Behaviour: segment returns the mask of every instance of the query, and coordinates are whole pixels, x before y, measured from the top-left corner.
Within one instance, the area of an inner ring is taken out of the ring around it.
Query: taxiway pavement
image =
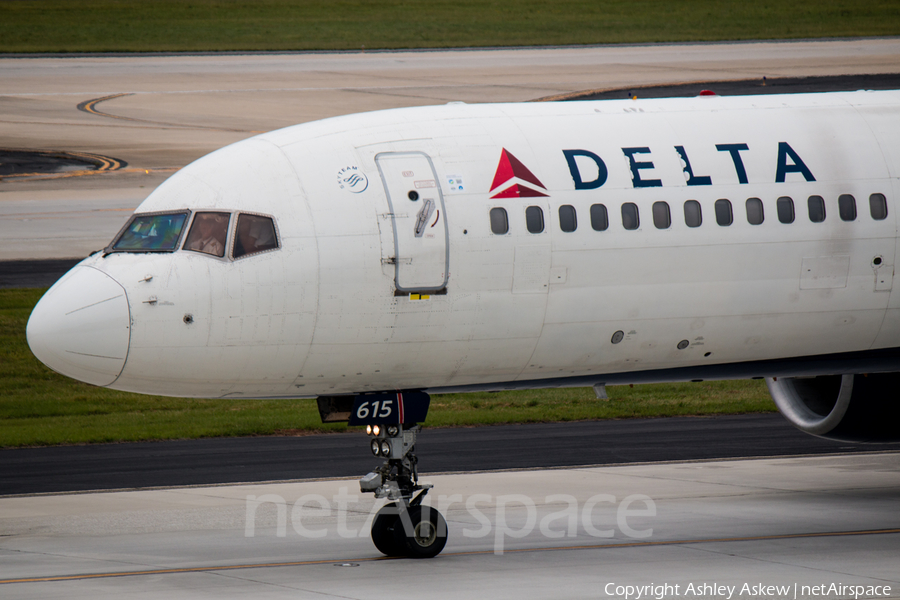
[[[444,554],[431,561],[381,560],[367,536],[372,497],[358,495],[355,480],[341,480],[0,498],[0,595],[4,598],[206,597],[317,598],[624,598],[616,586],[679,585],[664,597],[712,600],[731,598],[792,599],[795,583],[802,598],[848,598],[854,594],[804,594],[802,585],[890,586],[889,596],[863,593],[861,597],[900,597],[900,454],[890,453],[447,475],[433,475],[435,502],[455,500],[447,511],[451,539]],[[93,176],[0,181],[0,259],[81,257],[107,242],[137,204],[173,170],[214,149],[269,129],[350,112],[446,102],[521,101],[585,90],[709,80],[896,72],[900,63],[900,39],[893,39],[394,53],[0,59],[1,147],[91,152],[127,161],[129,168]],[[785,594],[742,588],[743,584],[788,586]],[[310,514],[300,499],[319,503],[320,514]],[[708,594],[687,584],[726,586]],[[249,496],[270,501],[256,508]]]
[[[347,53],[0,58],[0,148],[88,152],[126,161],[127,168],[97,174],[49,179],[2,179],[0,188],[0,260],[76,258],[103,247],[119,229],[135,206],[172,172],[204,154],[257,133],[304,122],[353,112],[458,101],[471,102],[526,101],[580,91],[703,81],[806,76],[896,73],[900,58],[900,38],[517,49]]]
[[[778,414],[759,414],[589,421],[560,423],[495,425],[482,427],[427,429],[418,437],[419,469],[424,472],[439,473],[637,463],[887,451],[900,451],[899,444],[853,444],[814,437],[800,432]],[[369,451],[367,436],[361,431],[347,433],[278,437],[227,438],[9,449],[0,449],[0,495],[239,483],[361,476],[379,464]]]
[[[356,480],[342,480],[13,498],[0,498],[0,595],[7,599],[66,597],[71,599],[132,598],[466,598],[519,599],[542,598],[625,598],[627,586],[670,586],[640,597],[714,600],[852,598],[860,585],[865,598],[900,596],[900,453],[769,459],[428,476],[436,486],[429,497],[449,522],[449,541],[443,554],[432,560],[382,559],[368,538],[368,521],[377,505],[370,495],[360,495]],[[815,593],[812,586],[855,586],[836,593]]]

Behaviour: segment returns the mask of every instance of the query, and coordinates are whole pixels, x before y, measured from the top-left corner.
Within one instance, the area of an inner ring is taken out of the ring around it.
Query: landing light
[[[389,440],[381,440],[380,447],[380,451],[381,455],[386,457],[390,457],[391,451],[391,446]]]
[[[370,447],[372,452],[375,456],[379,456],[380,452],[380,447],[379,440],[375,439],[373,439],[372,441],[371,439]]]

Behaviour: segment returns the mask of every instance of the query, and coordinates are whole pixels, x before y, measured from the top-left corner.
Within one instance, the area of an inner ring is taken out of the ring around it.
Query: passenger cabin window
[[[671,224],[671,216],[668,203],[661,201],[659,202],[655,202],[652,206],[652,213],[654,225],[658,229],[668,229]]]
[[[604,231],[608,229],[608,212],[606,206],[602,204],[595,204],[590,207],[590,215],[592,228],[596,231]]]
[[[566,232],[573,232],[576,230],[577,226],[576,212],[574,207],[570,205],[561,205],[558,211],[561,231]]]
[[[877,193],[870,195],[869,200],[871,217],[875,220],[883,220],[887,217],[888,211],[886,200],[886,197],[882,194]]]
[[[109,249],[112,252],[170,252],[176,249],[189,214],[185,211],[176,213],[135,215],[120,233]]]
[[[841,219],[848,222],[856,220],[857,213],[855,199],[852,195],[846,194],[840,195],[838,200],[839,206],[839,214]]]
[[[541,207],[535,206],[526,207],[526,227],[529,233],[536,234],[544,232],[544,219]]]
[[[273,220],[269,217],[249,214],[240,214],[238,218],[232,256],[238,258],[278,248],[278,240]]]
[[[816,223],[820,223],[824,221],[826,216],[825,205],[824,199],[820,196],[815,195],[808,197],[808,212],[810,221]]]
[[[758,198],[748,198],[745,205],[746,206],[747,220],[752,225],[758,225],[764,223],[764,207],[762,201]]]
[[[726,199],[720,199],[715,202],[715,212],[717,224],[721,226],[730,226],[733,221],[733,215],[731,202]]]
[[[778,219],[781,223],[788,224],[793,223],[795,218],[794,204],[792,198],[788,197],[779,197],[776,202],[776,210]]]
[[[621,211],[623,226],[626,230],[635,230],[639,228],[640,224],[638,206],[633,203],[624,203],[621,208]]]
[[[693,228],[698,227],[702,224],[702,217],[701,206],[699,202],[695,200],[689,200],[684,203],[684,216],[686,225]]]
[[[497,207],[490,209],[490,224],[492,233],[499,235],[507,234],[509,230],[508,218],[506,210],[504,208]]]
[[[183,247],[186,250],[204,253],[219,257],[223,257],[225,253],[226,241],[230,214],[219,212],[199,212],[195,214],[189,233]]]

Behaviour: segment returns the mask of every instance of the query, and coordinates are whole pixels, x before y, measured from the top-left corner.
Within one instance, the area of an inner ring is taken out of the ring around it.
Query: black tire
[[[398,505],[395,503],[389,503],[380,509],[373,520],[371,531],[371,537],[374,544],[379,551],[388,556],[401,556],[405,555],[404,549],[399,537],[395,531],[395,527],[399,522]]]
[[[414,506],[409,508],[406,515],[401,515],[394,527],[395,533],[405,555],[411,558],[431,558],[439,554],[447,544],[448,530],[446,522],[442,515],[435,509],[425,506]]]

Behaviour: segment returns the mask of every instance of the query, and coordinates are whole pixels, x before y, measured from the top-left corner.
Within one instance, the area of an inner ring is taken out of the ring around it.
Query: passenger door
[[[434,292],[447,287],[449,265],[448,228],[445,209],[439,182],[430,157],[422,152],[388,152],[378,154],[375,158],[384,186],[389,206],[394,242],[395,285],[397,290],[403,292]]]

